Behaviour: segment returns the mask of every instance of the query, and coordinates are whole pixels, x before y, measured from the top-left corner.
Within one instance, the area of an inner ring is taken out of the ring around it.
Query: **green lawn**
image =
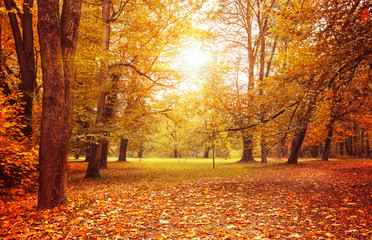
[[[216,158],[215,163],[215,167],[213,170],[213,160],[201,158],[178,159],[172,158],[142,158],[141,160],[137,158],[129,158],[127,162],[117,162],[115,158],[110,158],[108,164],[109,169],[100,169],[101,177],[100,181],[117,184],[127,183],[142,188],[155,187],[160,187],[166,185],[190,183],[202,180],[200,179],[216,178],[242,175],[251,172],[260,171],[264,171],[265,169],[281,167],[286,165],[284,161],[280,162],[270,162],[267,164],[262,164],[256,162],[245,164],[237,164],[238,159],[232,159]],[[69,182],[73,184],[79,182],[83,181],[87,164],[86,162],[70,161],[68,166],[69,172],[68,171]]]

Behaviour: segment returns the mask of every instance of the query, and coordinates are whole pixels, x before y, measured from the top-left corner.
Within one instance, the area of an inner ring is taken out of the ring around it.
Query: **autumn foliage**
[[[0,193],[6,189],[15,188],[29,189],[34,186],[35,188],[37,176],[37,152],[34,144],[32,144],[32,140],[25,138],[22,132],[22,126],[20,122],[20,113],[22,110],[17,103],[19,99],[19,94],[14,94],[7,96],[0,92],[0,174]]]
[[[0,239],[170,239],[232,239],[236,240],[259,239],[349,239],[368,240],[372,237],[371,224],[372,219],[371,208],[371,181],[372,161],[314,161],[293,165],[270,162],[266,164],[231,164],[221,159],[213,172],[209,165],[190,160],[185,162],[169,161],[168,164],[148,160],[125,163],[109,162],[109,170],[102,170],[102,180],[81,180],[88,163],[78,162],[69,164],[68,204],[49,210],[39,210],[35,209],[36,193],[6,201],[0,200]]]

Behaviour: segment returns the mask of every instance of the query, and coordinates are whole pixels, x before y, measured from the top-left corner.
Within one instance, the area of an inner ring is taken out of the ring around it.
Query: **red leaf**
[[[366,10],[363,12],[362,18],[365,19],[366,19],[370,17],[370,12],[369,14],[368,9],[364,9]]]

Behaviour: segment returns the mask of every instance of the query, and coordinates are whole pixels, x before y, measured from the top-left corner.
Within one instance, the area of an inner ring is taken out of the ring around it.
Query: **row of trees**
[[[36,6],[32,0],[3,0],[1,4],[0,85],[3,97],[0,121],[19,128],[0,128],[2,144],[13,139],[7,151],[3,151],[1,170],[9,175],[11,163],[12,156],[27,153],[30,160],[23,169],[26,174],[35,169],[36,148],[39,141],[39,208],[51,208],[65,202],[65,173],[68,154],[84,155],[89,162],[86,178],[100,177],[99,168],[106,168],[110,144],[120,148],[119,161],[125,161],[128,146],[141,156],[145,149],[155,154],[189,157],[215,150],[222,156],[228,156],[232,149],[242,151],[241,161],[254,161],[254,154],[261,156],[261,162],[266,164],[269,152],[279,158],[288,150],[288,163],[296,164],[301,153],[316,156],[321,151],[323,160],[328,160],[332,142],[339,153],[361,157],[370,155],[370,144],[372,116],[371,111],[372,22],[369,12],[372,7],[370,1],[357,0],[353,1],[219,0],[214,5],[207,1],[168,1],[94,0],[84,3],[79,0],[49,1],[39,0]],[[190,38],[203,43],[209,48],[213,59],[199,70],[196,88],[179,90],[178,84],[191,76],[174,62],[182,47],[189,44]],[[6,183],[2,179],[1,186],[10,187],[18,181]],[[16,162],[14,170],[23,165]]]
[[[370,28],[372,23],[368,13],[372,3],[365,1],[315,1],[285,1],[235,1],[220,1],[220,7],[216,14],[216,19],[221,23],[216,29],[225,37],[228,48],[235,50],[234,59],[229,56],[232,70],[227,78],[232,87],[228,88],[228,93],[223,92],[219,93],[218,99],[227,98],[220,102],[228,105],[221,107],[221,113],[226,114],[227,122],[234,125],[226,128],[232,131],[242,131],[244,149],[243,160],[252,160],[251,146],[253,138],[258,138],[261,149],[261,161],[266,162],[267,151],[269,146],[277,145],[287,138],[292,143],[287,163],[296,163],[306,135],[310,141],[305,144],[314,146],[324,142],[323,160],[328,160],[331,140],[335,142],[344,142],[351,137],[362,135],[358,140],[362,142],[358,156],[370,154],[371,98],[371,53],[372,45]]]

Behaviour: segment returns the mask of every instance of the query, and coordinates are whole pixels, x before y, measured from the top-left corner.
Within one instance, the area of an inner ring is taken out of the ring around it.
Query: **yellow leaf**
[[[195,237],[196,235],[196,233],[192,231],[190,231],[186,233],[186,237]]]
[[[334,237],[334,234],[328,233],[325,234],[325,235],[330,238]]]

